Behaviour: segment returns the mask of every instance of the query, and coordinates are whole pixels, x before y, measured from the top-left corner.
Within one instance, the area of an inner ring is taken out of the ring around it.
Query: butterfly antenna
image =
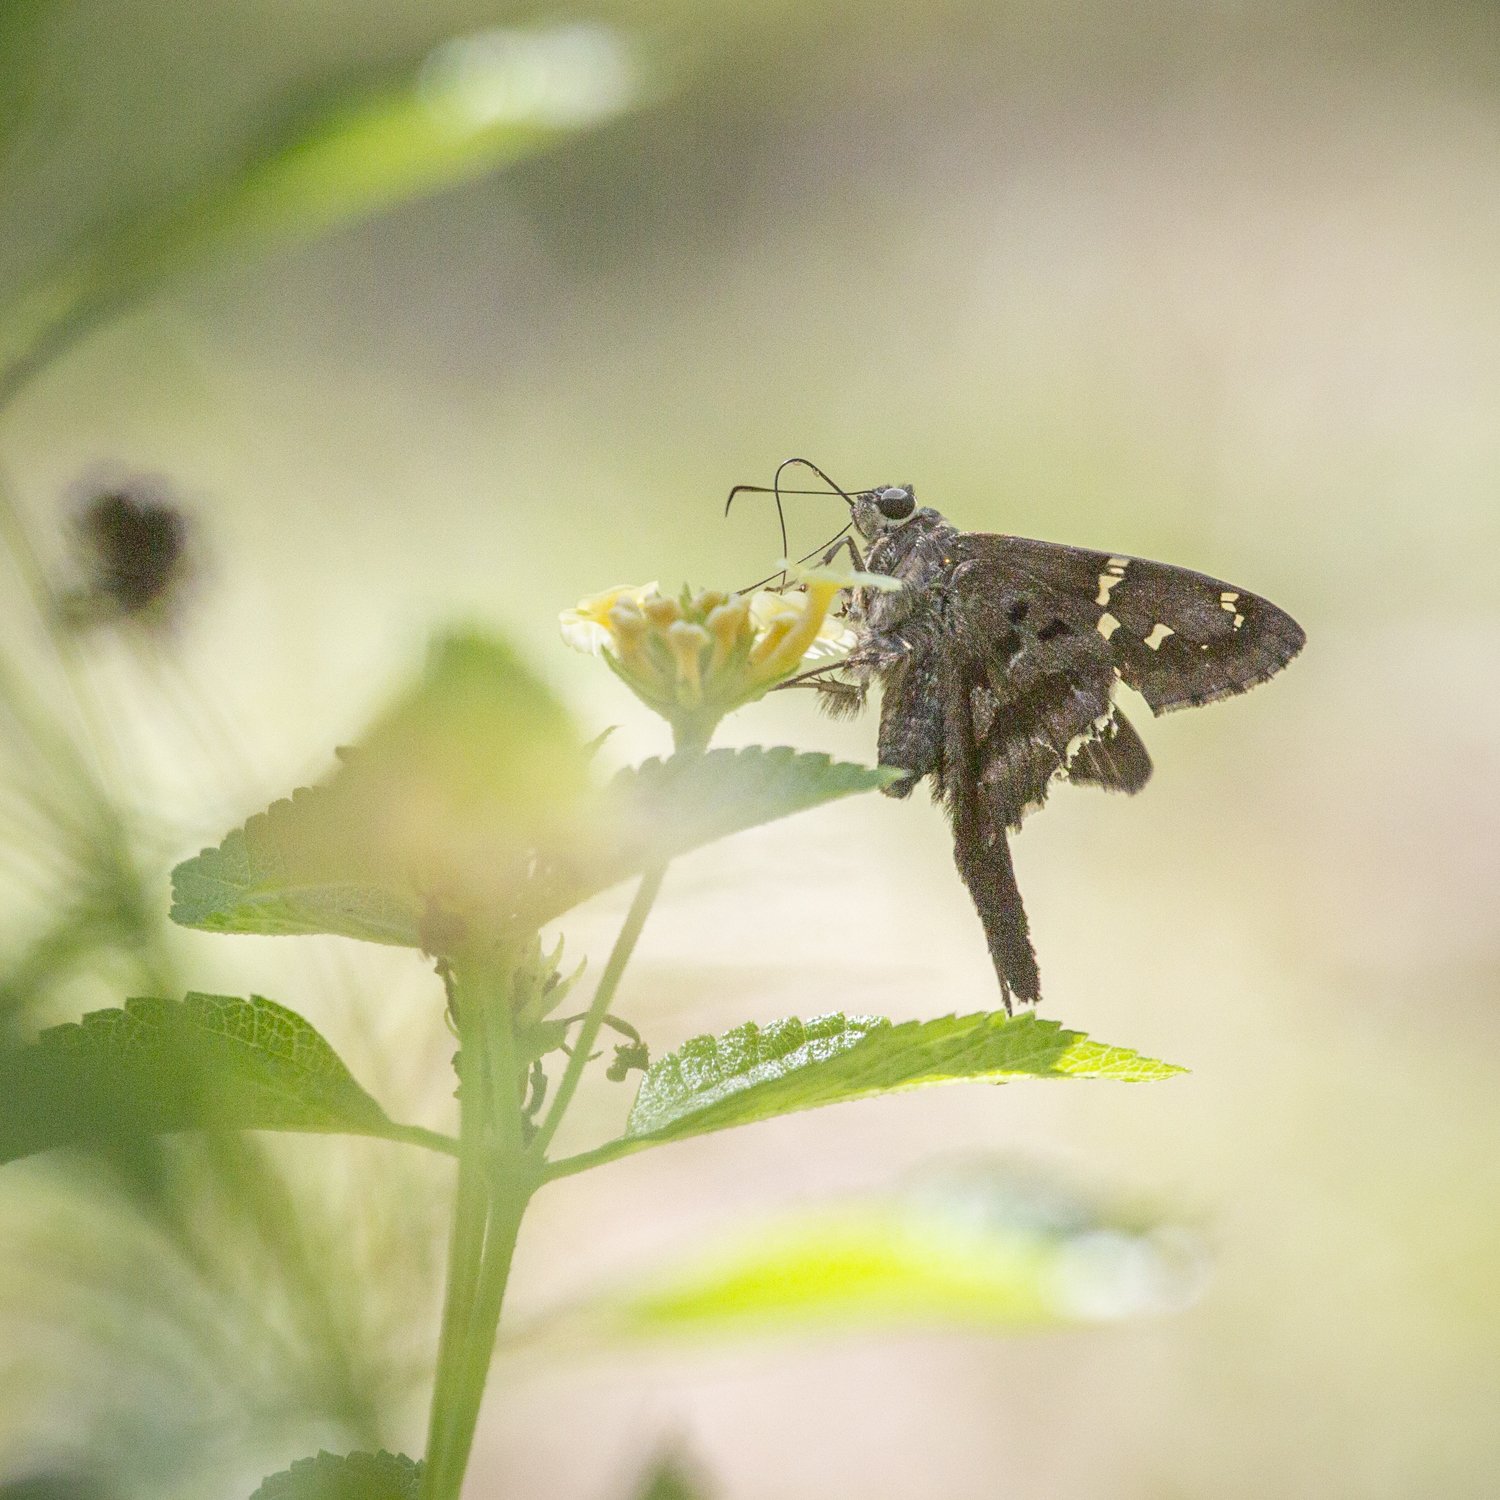
[[[827,484],[831,490],[841,496],[852,511],[854,502],[852,496],[839,486],[818,466],[806,458],[794,457],[783,461],[777,468],[776,477],[778,484],[782,471],[791,466],[799,466],[807,468]]]
[[[817,495],[833,492],[844,498],[852,512],[854,499],[818,466],[805,458],[794,457],[783,461],[777,468],[772,486],[741,484],[732,487],[727,498],[724,512],[727,517],[735,499],[742,493],[772,494],[776,506],[783,559],[789,555],[789,545],[782,496],[790,494]],[[782,488],[781,475],[790,466],[799,466],[809,469],[829,487],[829,491]],[[833,538],[800,557],[797,564],[806,562],[835,545],[848,533],[851,524],[846,524]],[[784,590],[788,582],[787,572],[784,568],[739,591],[743,593],[752,592],[779,578],[778,590]]]

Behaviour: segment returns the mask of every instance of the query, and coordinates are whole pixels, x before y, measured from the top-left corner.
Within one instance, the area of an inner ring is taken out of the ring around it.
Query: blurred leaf
[[[1002,1174],[990,1180],[971,1174],[897,1195],[808,1210],[743,1233],[608,1295],[574,1315],[574,1326],[593,1336],[630,1339],[789,1331],[832,1326],[942,1325],[1008,1331],[1105,1322],[1178,1310],[1192,1302],[1203,1282],[1201,1250],[1191,1236],[1158,1220],[1129,1223],[1107,1206],[1097,1203],[1058,1222],[1030,1211],[1035,1179],[1014,1184]],[[1013,1190],[1023,1200],[1013,1206],[1006,1201]]]
[[[476,636],[453,636],[435,645],[424,674],[343,758],[343,763],[326,784],[295,792],[174,871],[172,918],[183,925],[221,932],[274,934],[329,933],[409,947],[432,940],[423,923],[444,903],[502,918],[510,911],[537,846],[575,843],[586,783],[586,755],[562,707],[502,643]]]
[[[39,76],[51,24],[62,7],[61,0],[0,0],[0,162],[5,159],[12,135],[26,119],[37,96]]]
[[[299,789],[227,835],[223,842],[178,865],[173,872],[172,920],[184,926],[217,932],[274,935],[329,933],[394,945],[421,946],[419,902],[414,892],[381,888],[375,871],[355,869],[342,846],[347,826],[338,800],[327,787]]]
[[[622,1138],[554,1164],[553,1175],[567,1175],[655,1144],[742,1125],[793,1112],[933,1084],[963,1081],[1002,1083],[1018,1077],[1110,1079],[1127,1082],[1155,1081],[1186,1070],[1145,1057],[1130,1049],[1104,1045],[1028,1012],[1014,1017],[992,1012],[894,1024],[882,1018],[828,1015],[805,1022],[790,1018],[763,1026],[750,1022],[719,1037],[698,1037],[651,1065],[642,1081]]]
[[[534,930],[595,893],[677,855],[745,828],[885,784],[897,773],[831,761],[826,755],[760,748],[657,760],[621,773],[600,792],[587,788],[588,747],[580,745],[560,706],[506,648],[473,636],[440,642],[422,680],[359,742],[330,781],[279,802],[173,872],[175,922],[217,932],[273,934],[327,933],[404,946],[441,946],[444,920],[474,918],[508,930]]]
[[[572,26],[491,31],[446,43],[396,85],[346,87],[286,120],[241,160],[176,201],[151,204],[97,232],[32,285],[0,324],[0,399],[78,336],[175,275],[226,253],[244,254],[321,234],[334,226],[472,178],[548,146],[626,109],[639,93],[638,69],[621,36],[604,26]]]
[[[422,1471],[422,1462],[383,1450],[375,1454],[355,1453],[340,1457],[323,1451],[314,1458],[299,1460],[288,1469],[265,1479],[250,1500],[416,1500]]]
[[[589,862],[546,873],[526,901],[527,914],[538,924],[552,920],[589,897],[645,869],[732,834],[849,796],[889,785],[904,773],[835,761],[825,754],[799,752],[787,747],[748,747],[652,760],[620,772],[605,790],[598,820],[608,839]]]
[[[270,1001],[191,993],[182,1001],[134,999],[121,1009],[99,1011],[41,1033],[33,1044],[0,1053],[0,1163],[58,1147],[102,1143],[115,1145],[125,1138],[195,1129],[270,1130],[358,1134],[449,1149],[451,1143],[427,1131],[395,1124],[354,1078],[326,1041],[299,1015]]]
[[[643,1479],[641,1486],[636,1492],[636,1500],[706,1500],[710,1492],[693,1470],[688,1467],[680,1457],[669,1453],[659,1459]]]

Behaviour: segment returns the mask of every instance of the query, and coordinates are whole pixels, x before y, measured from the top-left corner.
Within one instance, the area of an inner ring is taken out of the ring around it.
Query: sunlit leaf
[[[422,677],[347,753],[329,781],[276,804],[174,871],[174,921],[211,931],[267,934],[332,933],[384,943],[421,947],[431,936],[425,929],[448,900],[458,908],[508,914],[532,866],[532,850],[552,844],[574,847],[587,783],[587,755],[561,707],[546,688],[500,642],[467,635],[440,640]]]
[[[650,1146],[809,1109],[929,1085],[965,1081],[999,1083],[1021,1078],[1071,1078],[1142,1082],[1163,1079],[1185,1070],[1124,1048],[1106,1045],[1029,1013],[984,1012],[895,1025],[882,1018],[832,1014],[804,1022],[794,1017],[767,1024],[747,1023],[718,1037],[696,1037],[651,1065],[641,1083],[623,1137],[554,1164],[553,1176],[568,1175]]]
[[[537,151],[619,113],[635,100],[641,89],[640,66],[623,36],[603,25],[560,25],[533,29],[499,29],[448,42],[398,82],[335,89],[268,132],[258,146],[180,199],[148,205],[93,234],[32,285],[0,325],[0,392],[56,353],[74,337],[179,273],[226,254],[244,255],[278,243],[308,238],[401,201],[462,182]]]
[[[643,1079],[628,1120],[626,1137],[644,1142],[677,1139],[815,1107],[926,1085],[962,1081],[1004,1082],[1016,1078],[1089,1078],[1136,1082],[1161,1079],[1183,1070],[1124,1048],[1108,1046],[1028,1012],[1015,1016],[992,1012],[894,1024],[878,1018],[826,1016],[804,1023],[794,1018],[762,1026],[750,1022],[719,1037],[699,1037],[653,1064]]]
[[[784,749],[727,751],[648,762],[595,791],[588,782],[589,753],[548,691],[502,645],[466,635],[439,643],[424,678],[350,751],[329,781],[278,803],[174,871],[174,921],[210,931],[270,934],[329,933],[402,946],[440,946],[444,919],[480,920],[499,930],[534,930],[589,896],[679,854],[739,830],[888,783],[893,773]]]
[[[442,1137],[394,1123],[358,1083],[322,1036],[299,1015],[271,1001],[192,993],[183,1000],[139,999],[42,1032],[34,1043],[0,1053],[0,1163],[61,1146],[118,1143],[121,1139],[196,1129],[268,1130],[357,1134],[448,1148]]]
[[[943,1326],[1004,1332],[1107,1322],[1179,1310],[1193,1301],[1203,1283],[1203,1253],[1195,1235],[1153,1216],[1125,1215],[1035,1175],[972,1172],[919,1185],[902,1194],[813,1209],[754,1227],[608,1294],[565,1321],[576,1331],[611,1340],[678,1338],[906,1325]]]
[[[299,1460],[288,1469],[265,1479],[250,1500],[416,1500],[422,1471],[422,1462],[382,1450],[376,1454],[360,1453],[339,1456],[323,1451],[314,1458]]]

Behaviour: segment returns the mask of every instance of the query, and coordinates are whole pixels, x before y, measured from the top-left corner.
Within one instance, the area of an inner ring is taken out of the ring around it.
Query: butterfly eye
[[[875,500],[882,515],[891,520],[904,520],[911,515],[915,507],[915,498],[910,490],[897,487],[891,487],[881,490]]]

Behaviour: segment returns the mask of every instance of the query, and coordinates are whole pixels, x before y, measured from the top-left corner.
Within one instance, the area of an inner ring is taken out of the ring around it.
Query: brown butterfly
[[[1153,770],[1145,745],[1113,700],[1119,680],[1141,694],[1155,715],[1239,694],[1272,677],[1302,649],[1306,634],[1284,610],[1234,584],[1161,562],[1017,537],[960,531],[934,509],[920,506],[910,484],[843,494],[862,545],[846,541],[861,567],[900,581],[899,592],[856,589],[848,612],[859,641],[843,663],[808,676],[834,714],[858,712],[872,681],[882,686],[878,760],[909,773],[886,792],[903,798],[926,776],[952,823],[956,862],[983,924],[1007,1009],[1014,998],[1033,1004],[1040,996],[1039,972],[1009,849],[1008,834],[1045,801],[1054,780],[1091,784],[1133,795],[1145,785]]]

